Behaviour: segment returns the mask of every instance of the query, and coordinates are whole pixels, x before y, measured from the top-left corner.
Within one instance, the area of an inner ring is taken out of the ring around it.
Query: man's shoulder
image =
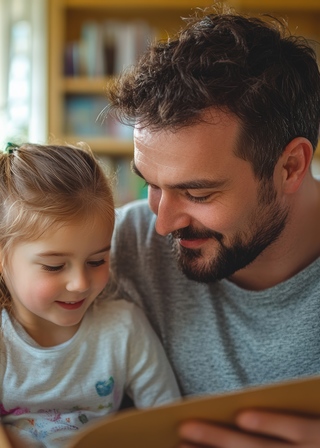
[[[154,228],[155,221],[156,217],[153,212],[149,208],[147,200],[136,200],[120,207],[116,209],[116,228],[121,228],[125,227],[128,231],[133,230],[135,233],[138,230],[149,228]]]
[[[145,215],[145,214],[149,215],[153,215],[153,214],[148,205],[148,200],[146,199],[139,199],[141,200],[136,200],[128,203],[121,206],[116,209],[116,215],[120,217],[122,217],[128,215]]]
[[[120,324],[126,326],[130,323],[138,321],[141,319],[142,312],[136,304],[131,301],[125,300],[121,298],[115,297],[111,298],[107,296],[102,293],[94,302],[92,306],[92,310],[93,320],[97,322],[102,319],[103,324],[105,327],[107,322],[110,326],[112,322],[117,322],[116,326]]]

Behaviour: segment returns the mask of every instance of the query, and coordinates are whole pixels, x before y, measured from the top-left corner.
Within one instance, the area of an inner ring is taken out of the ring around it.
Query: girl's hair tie
[[[9,141],[6,145],[5,152],[8,154],[13,154],[14,151],[18,149],[18,145],[14,143],[10,142]]]

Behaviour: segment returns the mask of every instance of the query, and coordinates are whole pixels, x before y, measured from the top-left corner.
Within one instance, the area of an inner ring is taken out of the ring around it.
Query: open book
[[[235,415],[242,409],[249,408],[264,408],[277,411],[302,414],[312,416],[320,416],[320,376],[316,376],[264,386],[255,387],[235,392],[212,396],[206,396],[195,398],[185,398],[172,404],[141,410],[125,410],[101,420],[97,423],[91,424],[77,434],[69,445],[70,448],[174,448],[178,441],[176,430],[179,423],[187,419],[204,419],[228,425],[233,425]]]
[[[185,398],[171,404],[140,410],[124,410],[103,419],[98,422],[90,424],[78,432],[68,445],[68,448],[174,448],[178,441],[176,430],[179,423],[187,419],[204,419],[227,425],[233,426],[235,416],[240,410],[248,408],[264,408],[277,411],[302,414],[308,416],[320,416],[320,376],[316,376],[264,386],[254,387],[234,392],[211,396],[206,396],[195,398]],[[0,425],[0,448],[12,448],[3,430]]]

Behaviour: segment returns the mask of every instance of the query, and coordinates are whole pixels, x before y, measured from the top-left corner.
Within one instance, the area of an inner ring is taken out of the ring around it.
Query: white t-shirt
[[[18,430],[23,439],[31,441],[31,447],[63,447],[65,441],[88,422],[114,412],[119,409],[124,393],[128,394],[134,402],[136,407],[145,407],[162,404],[179,397],[178,387],[161,345],[145,317],[138,307],[123,300],[111,301],[104,299],[96,299],[85,315],[80,327],[72,339],[58,346],[44,348],[35,343],[17,322],[9,318],[6,311],[2,311],[2,326],[0,376],[2,387],[0,398],[0,412],[2,423],[14,430]]]

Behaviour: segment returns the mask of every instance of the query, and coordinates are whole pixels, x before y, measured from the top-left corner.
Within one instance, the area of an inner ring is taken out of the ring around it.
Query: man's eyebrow
[[[165,186],[169,189],[180,189],[184,190],[189,189],[215,189],[225,187],[229,184],[229,180],[225,179],[220,180],[204,179],[196,179],[198,180],[193,180],[186,182],[172,184]],[[131,165],[132,172],[140,177],[145,180],[144,177],[136,166],[133,161]]]
[[[221,180],[201,179],[196,179],[198,180],[193,180],[185,182],[167,185],[169,189],[180,189],[184,190],[188,189],[192,190],[193,189],[216,189],[224,187],[228,184],[228,180]]]

